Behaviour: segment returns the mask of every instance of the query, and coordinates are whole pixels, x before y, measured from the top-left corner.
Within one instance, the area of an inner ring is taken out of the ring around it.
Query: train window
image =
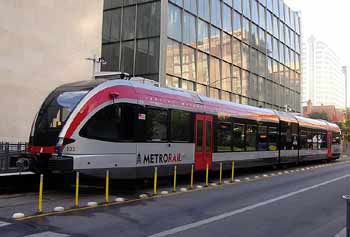
[[[313,149],[315,150],[319,149],[319,141],[320,137],[319,139],[319,134],[315,132],[314,131],[312,140],[313,144]]]
[[[256,151],[257,129],[258,128],[254,125],[247,125],[246,134],[246,150],[249,151]]]
[[[232,151],[232,127],[231,123],[225,122],[219,122],[217,125],[217,151],[220,152],[225,152]]]
[[[321,142],[320,140],[321,144],[321,148],[327,148],[327,134],[326,133],[322,133],[321,136]]]
[[[292,145],[291,149],[293,150],[297,150],[298,148],[298,135],[296,134],[292,134]]]
[[[298,125],[297,124],[293,124],[291,125],[292,133],[292,134],[297,135],[298,133]]]
[[[68,117],[75,107],[89,91],[69,91],[65,92],[55,91],[51,93],[45,101],[43,106],[40,111],[38,117],[38,128],[45,129],[54,129],[63,127],[64,124],[68,118]]]
[[[281,124],[281,128],[280,143],[280,150],[286,150],[287,148],[287,125],[285,124]]]
[[[266,151],[268,146],[268,139],[267,130],[267,126],[259,126],[258,129],[258,136],[257,147],[259,151]]]
[[[297,124],[293,124],[291,125],[292,129],[292,145],[291,149],[293,150],[297,150],[298,148],[298,126]]]
[[[332,144],[340,144],[340,133],[333,133],[332,142]]]
[[[202,120],[198,120],[197,123],[197,130],[196,147],[196,151],[200,152],[202,151],[203,143],[203,138],[202,140],[203,134],[203,122]]]
[[[300,133],[300,137],[301,147],[303,149],[308,149],[307,135],[307,131],[306,130],[302,130]]]
[[[313,139],[314,135],[312,131],[310,130],[308,131],[307,132],[307,145],[308,143],[307,147],[309,150],[313,148]]]
[[[321,149],[322,140],[322,136],[319,132],[317,135],[317,149]]]
[[[293,149],[293,145],[291,144],[293,144],[292,131],[291,125],[289,125],[286,129],[286,141],[285,145],[287,150],[291,150]]]
[[[244,151],[245,147],[245,126],[242,124],[234,124],[233,133],[233,150],[236,151]]]
[[[281,126],[281,136],[280,149],[283,150],[293,150],[298,149],[297,132],[297,125],[293,124],[291,124],[283,123]]]
[[[277,150],[278,134],[277,127],[269,127],[268,130],[269,143],[268,148],[269,151],[275,151]]]
[[[209,121],[207,121],[206,124],[206,152],[210,152],[211,150],[211,140],[212,140],[211,136],[212,132],[211,133],[212,129],[212,123]]]
[[[167,136],[168,118],[168,114],[167,110],[162,109],[148,108],[146,114],[146,128],[145,132],[147,141],[158,142],[168,141],[167,140]]]
[[[80,132],[80,136],[84,137],[98,140],[109,141],[130,141],[134,139],[134,121],[137,105],[127,104],[114,104],[106,107],[102,109],[92,116],[84,126]]]
[[[192,132],[191,125],[191,113],[189,112],[175,110],[171,110],[171,141],[176,142],[189,142],[192,140],[191,137]]]

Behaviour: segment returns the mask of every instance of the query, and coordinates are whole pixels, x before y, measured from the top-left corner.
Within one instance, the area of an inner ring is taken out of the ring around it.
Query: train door
[[[206,168],[207,163],[210,169],[212,165],[213,140],[213,116],[209,115],[196,114],[195,119],[195,169],[198,170],[205,170]]]

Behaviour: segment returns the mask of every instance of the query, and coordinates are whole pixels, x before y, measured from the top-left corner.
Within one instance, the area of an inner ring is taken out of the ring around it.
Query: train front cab
[[[35,118],[32,126],[29,141],[29,152],[33,154],[34,159],[31,160],[31,170],[38,173],[47,172],[48,170],[49,161],[53,154],[58,152],[57,144],[59,135],[72,112],[79,102],[87,95],[90,90],[100,83],[99,81],[86,81],[88,82],[72,83],[63,85],[57,88],[48,95]],[[72,170],[72,163],[71,161],[64,164],[66,169]],[[63,140],[63,145],[69,144],[72,140]]]
[[[334,160],[340,158],[341,152],[341,132],[338,130],[334,130],[330,132],[331,149],[330,154],[330,158]]]
[[[328,127],[325,121],[311,119],[303,117],[297,116],[296,117],[299,122],[299,161],[325,160],[329,159],[328,158],[328,141],[327,137]]]

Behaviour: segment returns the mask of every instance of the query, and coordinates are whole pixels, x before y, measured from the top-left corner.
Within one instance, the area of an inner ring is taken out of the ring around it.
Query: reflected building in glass
[[[137,76],[141,76],[159,81],[160,86],[181,88],[211,97],[234,102],[256,106],[283,110],[287,107],[294,111],[300,112],[300,20],[298,14],[290,9],[282,0],[165,0],[158,1],[143,0],[105,0],[103,24],[103,36],[102,55],[108,63],[101,68],[106,71],[122,71]]]

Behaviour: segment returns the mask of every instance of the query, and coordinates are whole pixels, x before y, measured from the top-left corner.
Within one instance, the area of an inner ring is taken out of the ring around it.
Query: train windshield
[[[68,118],[71,113],[76,106],[81,100],[89,91],[55,91],[50,94],[44,103],[38,115],[35,129],[34,134],[34,145],[46,146],[50,146],[54,145],[57,141],[58,135]]]
[[[340,144],[341,142],[341,140],[340,133],[333,133],[332,144]]]
[[[80,101],[83,97],[88,91],[73,91],[71,92],[64,92],[60,93],[57,97],[53,99],[49,105],[45,108],[43,108],[43,116],[41,116],[38,126],[38,128],[43,128],[47,129],[52,128],[59,128],[63,126],[71,112]]]

